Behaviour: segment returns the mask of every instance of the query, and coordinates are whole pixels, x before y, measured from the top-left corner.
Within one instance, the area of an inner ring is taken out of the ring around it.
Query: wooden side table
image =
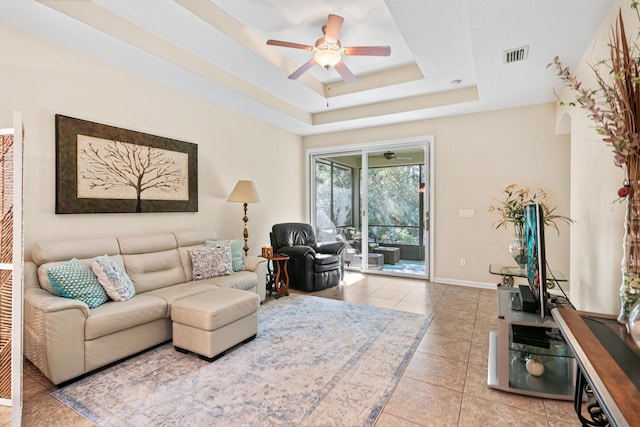
[[[287,255],[273,254],[272,256],[264,257],[268,260],[267,267],[267,282],[266,289],[269,293],[276,292],[276,300],[282,295],[289,296],[289,279],[287,265],[289,258]],[[283,270],[285,274],[281,274]]]

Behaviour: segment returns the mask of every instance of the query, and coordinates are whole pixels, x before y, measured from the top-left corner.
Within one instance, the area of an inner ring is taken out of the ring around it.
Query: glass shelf
[[[498,264],[489,264],[489,270],[490,274],[498,275],[502,276],[502,284],[506,286],[513,286],[515,277],[527,279],[527,273],[526,268],[521,268],[518,266],[509,266]],[[556,282],[567,282],[568,280],[560,271],[550,270],[548,268],[546,277],[547,279],[547,288],[550,289],[554,288]]]
[[[511,342],[510,347],[510,351],[517,355],[525,360],[530,357],[537,356],[566,357],[573,357],[570,351],[566,349],[566,344],[562,341],[556,341],[554,340],[550,342],[550,349],[524,344]]]
[[[546,355],[537,355],[536,358],[544,365],[544,373],[540,376],[535,376],[529,373],[526,368],[526,359],[522,360],[520,352],[510,351],[509,354],[510,361],[509,378],[509,388],[521,392],[527,392],[543,395],[554,395],[572,397],[574,388],[574,371],[572,362],[573,358],[566,356],[561,357]]]

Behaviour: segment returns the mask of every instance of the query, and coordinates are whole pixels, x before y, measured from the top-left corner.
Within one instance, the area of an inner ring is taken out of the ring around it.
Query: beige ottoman
[[[189,351],[198,354],[200,358],[211,362],[224,355],[228,349],[240,343],[252,340],[257,334],[259,298],[257,294],[243,290],[227,288],[221,288],[214,291],[192,296],[178,301],[171,305],[171,314],[173,334],[173,343],[176,350],[185,353]]]

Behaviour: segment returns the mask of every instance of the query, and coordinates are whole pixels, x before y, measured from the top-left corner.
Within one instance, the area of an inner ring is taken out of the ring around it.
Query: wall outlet
[[[474,218],[475,216],[475,209],[471,208],[472,209],[460,209],[459,212],[459,217],[462,218]]]
[[[459,261],[459,266],[462,267],[466,267],[466,258],[460,258]]]

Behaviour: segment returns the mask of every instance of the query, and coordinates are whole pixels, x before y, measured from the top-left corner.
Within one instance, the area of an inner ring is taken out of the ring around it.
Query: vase
[[[517,233],[513,235],[515,239],[509,246],[509,252],[521,269],[525,269],[527,260],[526,253],[525,237],[521,234]]]
[[[620,302],[620,311],[618,317],[618,321],[623,324],[627,324],[631,311],[634,306],[640,299],[640,182],[636,180],[625,182],[629,187],[630,191],[626,199],[624,226],[622,272],[622,283],[619,290]]]

